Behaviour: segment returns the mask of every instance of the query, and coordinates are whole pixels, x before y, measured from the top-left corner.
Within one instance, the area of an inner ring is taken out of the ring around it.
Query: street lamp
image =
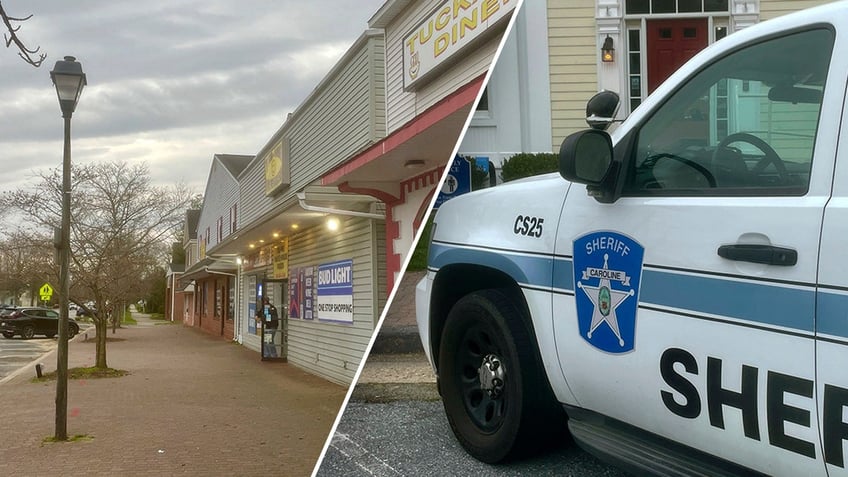
[[[71,164],[70,129],[71,118],[83,88],[88,83],[80,65],[73,56],[66,56],[63,60],[57,61],[50,75],[57,92],[64,122],[63,184],[62,189],[62,216],[59,246],[60,266],[60,317],[58,333],[55,433],[55,440],[67,440],[67,399],[68,377],[68,315],[69,293],[70,233],[70,205],[71,183],[70,178]]]

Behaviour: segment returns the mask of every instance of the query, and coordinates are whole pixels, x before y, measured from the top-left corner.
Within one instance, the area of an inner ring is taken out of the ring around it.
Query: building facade
[[[545,2],[526,1],[522,5],[512,29],[508,33],[504,44],[480,102],[477,106],[459,149],[459,155],[484,166],[496,168],[490,176],[499,182],[502,162],[517,153],[550,152],[551,113],[551,84],[549,80],[547,12]]]
[[[236,171],[215,155],[197,228],[196,257],[187,266],[180,285],[194,287],[191,316],[186,323],[243,344],[267,360],[282,360],[344,386],[351,382],[367,347],[391,288],[482,85],[518,0],[480,3],[488,6],[427,0],[390,0],[370,19],[369,26],[305,100],[293,111],[260,151]]]
[[[826,3],[822,0],[791,1],[783,0],[580,0],[566,2],[549,0],[547,4],[551,102],[551,148],[556,151],[567,134],[586,128],[585,117],[586,102],[597,92],[604,89],[617,92],[621,97],[620,118],[626,118],[656,87],[682,64],[708,45],[748,26],[783,14]],[[711,105],[711,114],[722,114],[723,108],[718,103]],[[611,47],[611,54],[605,58],[602,50]]]

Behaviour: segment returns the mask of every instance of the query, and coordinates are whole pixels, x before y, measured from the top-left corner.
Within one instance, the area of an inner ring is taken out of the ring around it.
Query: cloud
[[[50,56],[41,68],[33,68],[17,58],[13,50],[0,49],[0,168],[0,191],[24,185],[34,170],[61,166],[63,120],[49,75],[55,61],[71,53],[81,62],[89,80],[72,121],[73,162],[120,160],[147,162],[155,182],[165,185],[181,181],[203,190],[214,153],[256,154],[283,122],[285,115],[303,101],[367,26],[367,19],[381,6],[384,0],[324,0],[316,3],[297,0],[209,0],[118,2],[108,0],[44,1],[5,0],[4,7],[13,16],[35,15],[23,24],[19,34],[30,47],[39,46]]]

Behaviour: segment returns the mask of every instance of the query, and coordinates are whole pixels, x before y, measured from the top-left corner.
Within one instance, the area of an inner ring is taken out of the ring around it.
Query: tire
[[[22,328],[21,334],[22,338],[27,339],[31,339],[33,338],[35,334],[35,330],[33,326],[31,325],[27,325]]]
[[[2,332],[3,337],[7,339],[11,339],[14,338],[15,333],[13,332],[6,331]]]
[[[77,335],[79,333],[79,329],[76,325],[70,324],[68,326],[68,339],[70,339]]]
[[[439,377],[444,407],[452,430],[462,446],[475,458],[486,463],[493,463],[524,456],[558,442],[565,429],[565,417],[562,409],[555,400],[544,372],[526,312],[503,290],[484,290],[469,294],[459,300],[450,311],[442,334],[439,356]]]

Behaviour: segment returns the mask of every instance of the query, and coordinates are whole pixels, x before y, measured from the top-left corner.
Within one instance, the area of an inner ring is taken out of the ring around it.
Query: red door
[[[706,47],[708,42],[707,28],[707,19],[684,19],[680,20],[653,20],[647,21],[647,35],[648,93],[652,92],[669,76],[699,51]]]

